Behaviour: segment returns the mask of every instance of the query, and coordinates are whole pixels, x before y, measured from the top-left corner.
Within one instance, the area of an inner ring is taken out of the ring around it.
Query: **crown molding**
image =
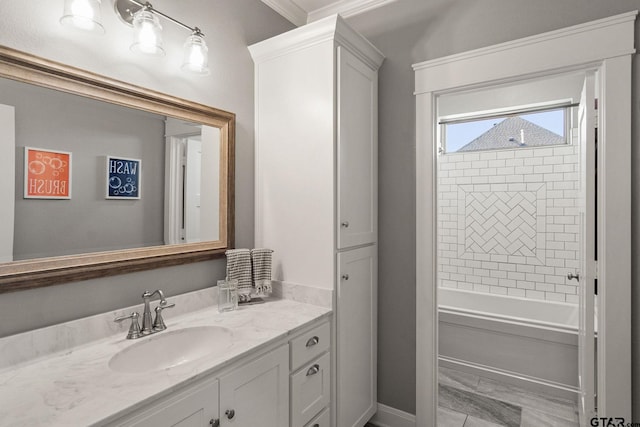
[[[350,27],[341,16],[336,15],[331,16],[303,26],[272,38],[249,46],[249,49],[253,59],[256,64],[267,61],[276,57],[326,41],[334,40],[366,63],[371,68],[377,71],[384,59],[384,55],[374,46],[361,35]]]
[[[261,1],[285,18],[297,26],[301,26],[307,24],[308,12],[303,9],[291,0],[263,0]]]
[[[294,0],[262,0],[262,2],[296,25],[301,26],[307,23],[311,23],[335,14],[339,14],[345,18],[357,15],[398,0],[338,0],[318,9],[311,10],[307,10],[302,7]]]
[[[339,14],[345,18],[361,14],[382,6],[386,4],[395,2],[398,0],[339,0],[322,8],[311,11],[308,14],[307,22],[313,22],[334,14]]]

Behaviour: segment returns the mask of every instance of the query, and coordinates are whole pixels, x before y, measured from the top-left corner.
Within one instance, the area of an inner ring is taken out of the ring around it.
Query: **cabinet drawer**
[[[316,417],[306,425],[303,427],[330,427],[330,412],[329,408],[328,408],[323,411]]]
[[[290,341],[291,361],[291,371],[295,371],[301,366],[321,354],[329,348],[330,338],[330,322],[326,322],[294,339]]]
[[[330,357],[329,353],[325,353],[324,355],[304,366],[295,373],[291,375],[291,422],[293,427],[302,427],[325,407],[330,403]]]

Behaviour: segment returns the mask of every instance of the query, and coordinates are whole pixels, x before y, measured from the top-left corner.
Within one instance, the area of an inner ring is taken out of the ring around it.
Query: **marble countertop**
[[[231,345],[222,355],[201,359],[165,370],[146,373],[117,373],[107,366],[111,357],[121,350],[154,336],[133,340],[125,340],[126,332],[104,338],[0,370],[0,426],[79,426],[102,425],[171,392],[176,389],[209,375],[279,340],[285,341],[287,336],[291,335],[313,322],[329,315],[332,311],[328,308],[282,299],[256,305],[242,307],[235,311],[220,314],[215,307],[205,308],[166,320],[168,331],[197,326],[220,326],[232,330]]]

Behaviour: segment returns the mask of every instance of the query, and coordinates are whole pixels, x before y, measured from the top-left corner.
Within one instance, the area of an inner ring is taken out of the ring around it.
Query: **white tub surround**
[[[0,339],[0,348],[3,358],[15,363],[20,356],[31,359],[19,364],[5,365],[0,372],[0,421],[12,426],[51,425],[59,426],[82,425],[103,425],[135,411],[155,400],[169,395],[262,350],[266,351],[287,342],[288,338],[317,321],[331,315],[330,309],[288,300],[273,300],[263,304],[242,307],[236,311],[220,314],[212,303],[216,289],[167,298],[170,302],[175,302],[177,311],[181,304],[197,306],[207,302],[207,307],[188,313],[173,315],[167,310],[165,318],[169,331],[198,326],[220,326],[232,330],[231,345],[222,355],[204,358],[166,370],[137,374],[117,373],[107,366],[111,357],[119,351],[149,338],[125,340],[127,325],[111,325],[116,314],[130,313],[131,309],[122,310],[47,328]],[[57,341],[78,346],[64,349],[52,343]],[[98,333],[108,335],[94,341]],[[56,353],[45,354],[55,348]]]
[[[438,292],[439,308],[439,359],[441,366],[453,368],[516,385],[529,390],[576,400],[578,390],[578,307],[569,303],[558,303],[440,288]]]

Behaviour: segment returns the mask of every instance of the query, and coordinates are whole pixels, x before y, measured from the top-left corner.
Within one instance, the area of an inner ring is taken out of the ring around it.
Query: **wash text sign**
[[[107,156],[106,169],[107,174],[106,181],[106,199],[141,199],[140,187],[141,181],[141,159],[135,159]]]

